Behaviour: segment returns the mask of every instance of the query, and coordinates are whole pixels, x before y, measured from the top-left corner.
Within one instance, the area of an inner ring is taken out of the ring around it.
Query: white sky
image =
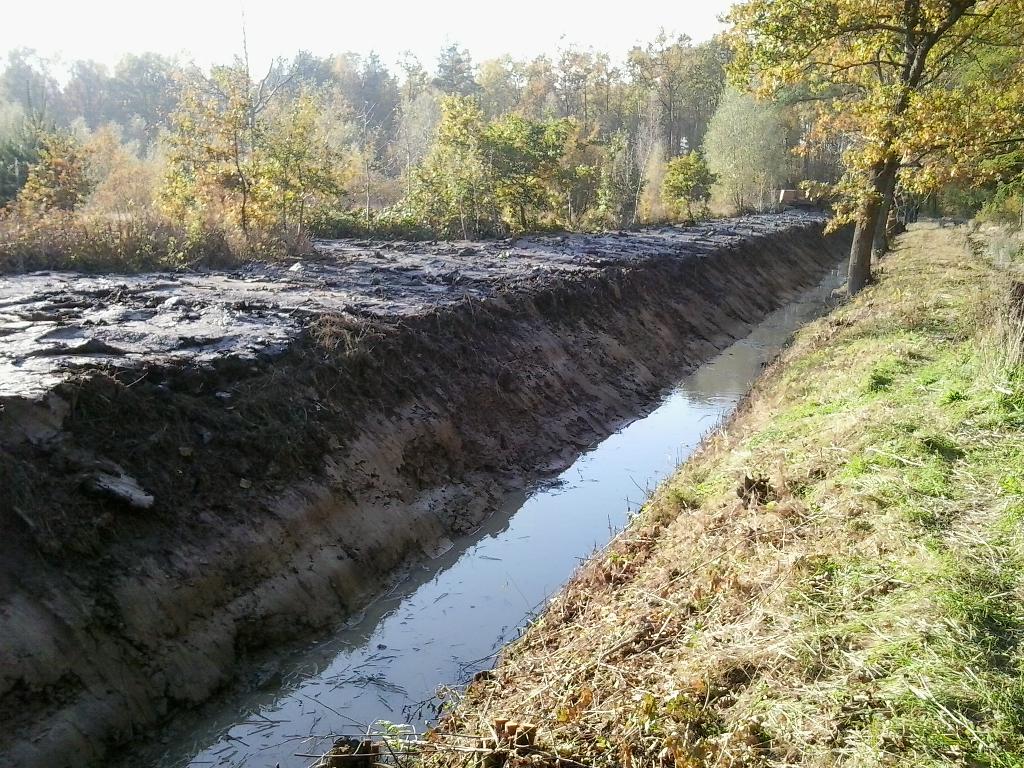
[[[15,47],[28,47],[65,64],[76,59],[94,59],[111,66],[125,53],[155,52],[181,55],[202,65],[229,61],[241,48],[241,18],[244,11],[251,61],[261,69],[276,55],[289,57],[303,48],[321,56],[350,50],[363,54],[375,49],[390,67],[402,51],[411,50],[432,71],[439,48],[452,41],[470,49],[475,62],[507,53],[523,59],[573,44],[607,52],[618,61],[633,44],[654,39],[660,28],[689,35],[696,41],[706,40],[721,28],[717,18],[726,11],[732,0],[634,0],[612,4],[606,0],[516,0],[500,3],[477,0],[439,0],[420,2],[408,0],[162,0],[4,0],[0,16],[0,55]]]

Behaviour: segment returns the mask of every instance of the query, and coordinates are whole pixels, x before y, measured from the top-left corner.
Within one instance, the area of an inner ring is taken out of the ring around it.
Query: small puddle
[[[365,724],[380,720],[422,724],[431,714],[428,704],[439,684],[463,685],[476,671],[490,667],[497,649],[517,636],[520,629],[568,579],[580,563],[621,529],[653,488],[693,451],[704,435],[732,411],[764,367],[798,327],[822,313],[829,295],[844,279],[836,269],[822,283],[764,320],[751,334],[682,380],[655,410],[620,430],[586,453],[554,481],[531,494],[512,499],[477,532],[461,540],[447,553],[411,573],[391,594],[377,601],[353,624],[290,660],[286,673],[263,682],[258,691],[201,710],[202,725],[180,723],[166,730],[159,746],[146,748],[150,758],[131,763],[165,768],[196,767],[299,768],[330,747],[332,736],[365,733]]]

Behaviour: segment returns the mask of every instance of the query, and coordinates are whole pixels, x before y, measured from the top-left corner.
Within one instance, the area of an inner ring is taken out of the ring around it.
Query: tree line
[[[696,45],[684,36],[660,35],[616,64],[606,54],[572,47],[525,62],[506,56],[475,64],[466,50],[454,44],[443,49],[431,71],[410,54],[392,72],[375,54],[320,57],[303,52],[256,75],[244,55],[206,70],[155,54],[128,55],[112,71],[92,61],[73,62],[61,83],[49,63],[30,50],[11,51],[0,78],[0,200],[11,253],[60,253],[65,230],[74,229],[87,240],[143,238],[142,248],[167,258],[176,247],[188,259],[205,251],[268,254],[305,247],[310,237],[350,235],[468,238],[498,236],[527,231],[620,228],[655,222],[693,220],[713,206],[722,212],[771,208],[776,189],[809,177],[825,182],[838,178],[838,147],[822,145],[801,159],[792,152],[806,137],[809,119],[802,105],[768,104],[726,86],[731,50],[719,39]],[[171,245],[145,234],[173,235]],[[122,251],[135,243],[114,243]]]

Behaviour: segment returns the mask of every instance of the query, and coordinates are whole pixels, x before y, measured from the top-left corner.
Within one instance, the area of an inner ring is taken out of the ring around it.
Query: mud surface
[[[594,276],[661,257],[709,256],[746,238],[781,231],[808,217],[790,214],[716,222],[692,229],[664,228],[635,233],[563,236],[473,243],[395,243],[384,246],[363,241],[326,241],[318,244],[320,258],[278,267],[259,263],[232,273],[92,277],[66,273],[39,273],[0,281],[0,396],[44,394],[70,372],[102,364],[129,367],[144,364],[210,364],[228,356],[244,360],[281,355],[313,318],[326,312],[398,320],[470,300],[492,299],[510,292],[531,292],[549,287],[561,279]]]
[[[200,703],[230,683],[248,658],[271,646],[332,627],[380,591],[401,565],[436,555],[490,514],[510,490],[568,465],[583,447],[606,435],[681,374],[722,349],[798,291],[813,285],[842,256],[846,237],[823,238],[820,216],[789,214],[732,220],[695,229],[468,244],[374,246],[353,242],[321,243],[320,257],[288,267],[255,266],[233,273],[112,277],[42,274],[0,280],[0,648],[0,765],[61,766],[99,760],[109,747],[136,737],[172,711]]]

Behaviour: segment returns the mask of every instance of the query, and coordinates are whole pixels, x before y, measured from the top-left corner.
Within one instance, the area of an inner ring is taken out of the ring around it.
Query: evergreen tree
[[[441,92],[448,95],[467,96],[474,94],[480,89],[474,78],[472,62],[468,50],[460,48],[454,43],[441,50],[439,57],[436,74],[433,83]]]

